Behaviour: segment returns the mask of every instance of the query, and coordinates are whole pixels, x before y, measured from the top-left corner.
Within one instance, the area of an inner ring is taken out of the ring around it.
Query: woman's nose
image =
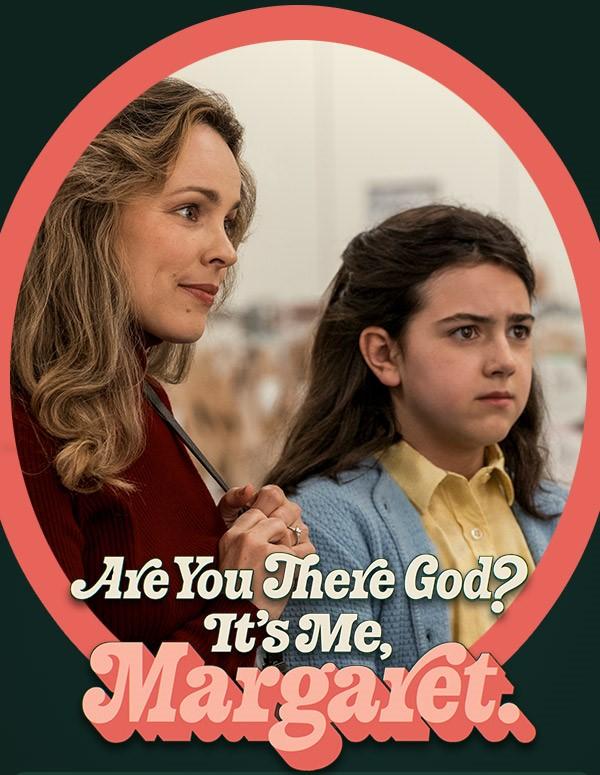
[[[224,225],[216,227],[211,236],[210,242],[205,248],[203,260],[206,264],[219,265],[226,267],[232,266],[237,260],[237,252]]]

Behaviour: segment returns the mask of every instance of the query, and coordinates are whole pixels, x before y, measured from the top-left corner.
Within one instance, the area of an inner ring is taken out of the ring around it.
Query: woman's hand
[[[259,509],[266,517],[282,519],[288,526],[307,530],[306,526],[300,523],[301,517],[301,509],[297,504],[287,499],[282,489],[275,485],[267,485],[261,488],[257,494],[253,485],[249,484],[243,487],[230,489],[222,498],[218,505],[218,510],[229,529],[243,512],[250,508]],[[296,543],[295,531],[290,530],[288,535],[284,535],[283,542],[290,546]]]
[[[230,488],[221,499],[218,504],[218,510],[228,529],[240,515],[246,509],[250,506],[256,495],[255,487],[251,484],[248,484],[242,487]]]
[[[253,569],[253,602],[259,608],[267,610],[272,620],[280,615],[285,605],[286,600],[273,600],[265,596],[262,590],[264,580],[270,575],[265,572],[264,563],[267,556],[276,551],[288,552],[301,559],[315,551],[309,538],[307,526],[301,521],[301,511],[298,505],[288,500],[282,490],[274,485],[267,485],[255,493],[251,484],[245,487],[229,490],[219,503],[219,510],[226,522],[236,520],[219,541],[219,569]],[[248,509],[235,519],[241,508]],[[289,528],[299,528],[299,533]]]

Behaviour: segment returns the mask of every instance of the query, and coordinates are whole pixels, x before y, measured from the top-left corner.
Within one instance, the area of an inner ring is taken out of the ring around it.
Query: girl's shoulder
[[[347,525],[353,521],[362,522],[368,519],[374,510],[372,494],[381,476],[381,469],[371,461],[339,474],[335,478],[319,475],[310,477],[299,484],[291,499],[299,504],[310,523],[312,515],[319,515],[319,521],[343,522]]]
[[[395,514],[401,523],[405,517],[408,523],[412,523],[415,511],[404,493],[376,459],[371,457],[366,459],[354,468],[343,472],[334,478],[319,476],[311,477],[300,484],[296,493],[290,498],[300,505],[304,520],[312,527],[316,523],[325,530],[335,526],[343,525],[345,530],[356,529],[363,535],[380,535],[384,523],[390,514]]]
[[[305,480],[298,487],[297,491],[291,498],[301,507],[303,520],[309,527],[312,540],[320,557],[335,557],[334,567],[343,567],[358,563],[355,567],[366,567],[373,557],[387,556],[391,548],[387,542],[387,535],[377,503],[377,494],[383,472],[374,461],[369,461],[351,470],[345,471],[334,478],[315,476]]]
[[[365,462],[350,470],[344,471],[333,477],[321,475],[313,476],[303,481],[298,485],[296,494],[292,496],[293,500],[301,501],[319,499],[327,500],[332,499],[353,500],[362,493],[371,492],[380,478],[381,470],[375,462],[371,460]]]
[[[569,492],[565,486],[552,480],[542,480],[539,485],[535,495],[536,504],[539,510],[548,517],[558,517],[562,514]]]

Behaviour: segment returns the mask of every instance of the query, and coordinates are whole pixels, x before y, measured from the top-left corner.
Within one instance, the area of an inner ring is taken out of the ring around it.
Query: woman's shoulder
[[[14,433],[17,450],[22,462],[24,458],[37,464],[47,464],[55,455],[57,451],[57,442],[42,427],[33,415],[27,398],[21,392],[11,392],[11,407]]]
[[[29,402],[23,393],[11,390],[11,406],[13,421],[13,423],[18,422],[23,424],[30,425],[32,421],[29,405]]]
[[[165,406],[171,411],[172,409],[169,397],[165,389],[158,379],[152,375],[146,374],[145,381],[152,387],[159,397]]]

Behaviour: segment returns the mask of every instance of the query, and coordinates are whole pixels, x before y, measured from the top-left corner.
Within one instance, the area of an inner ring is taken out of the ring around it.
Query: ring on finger
[[[291,546],[295,546],[299,544],[302,533],[302,529],[298,527],[292,526],[287,526],[290,531],[292,531],[295,535],[295,543]]]

